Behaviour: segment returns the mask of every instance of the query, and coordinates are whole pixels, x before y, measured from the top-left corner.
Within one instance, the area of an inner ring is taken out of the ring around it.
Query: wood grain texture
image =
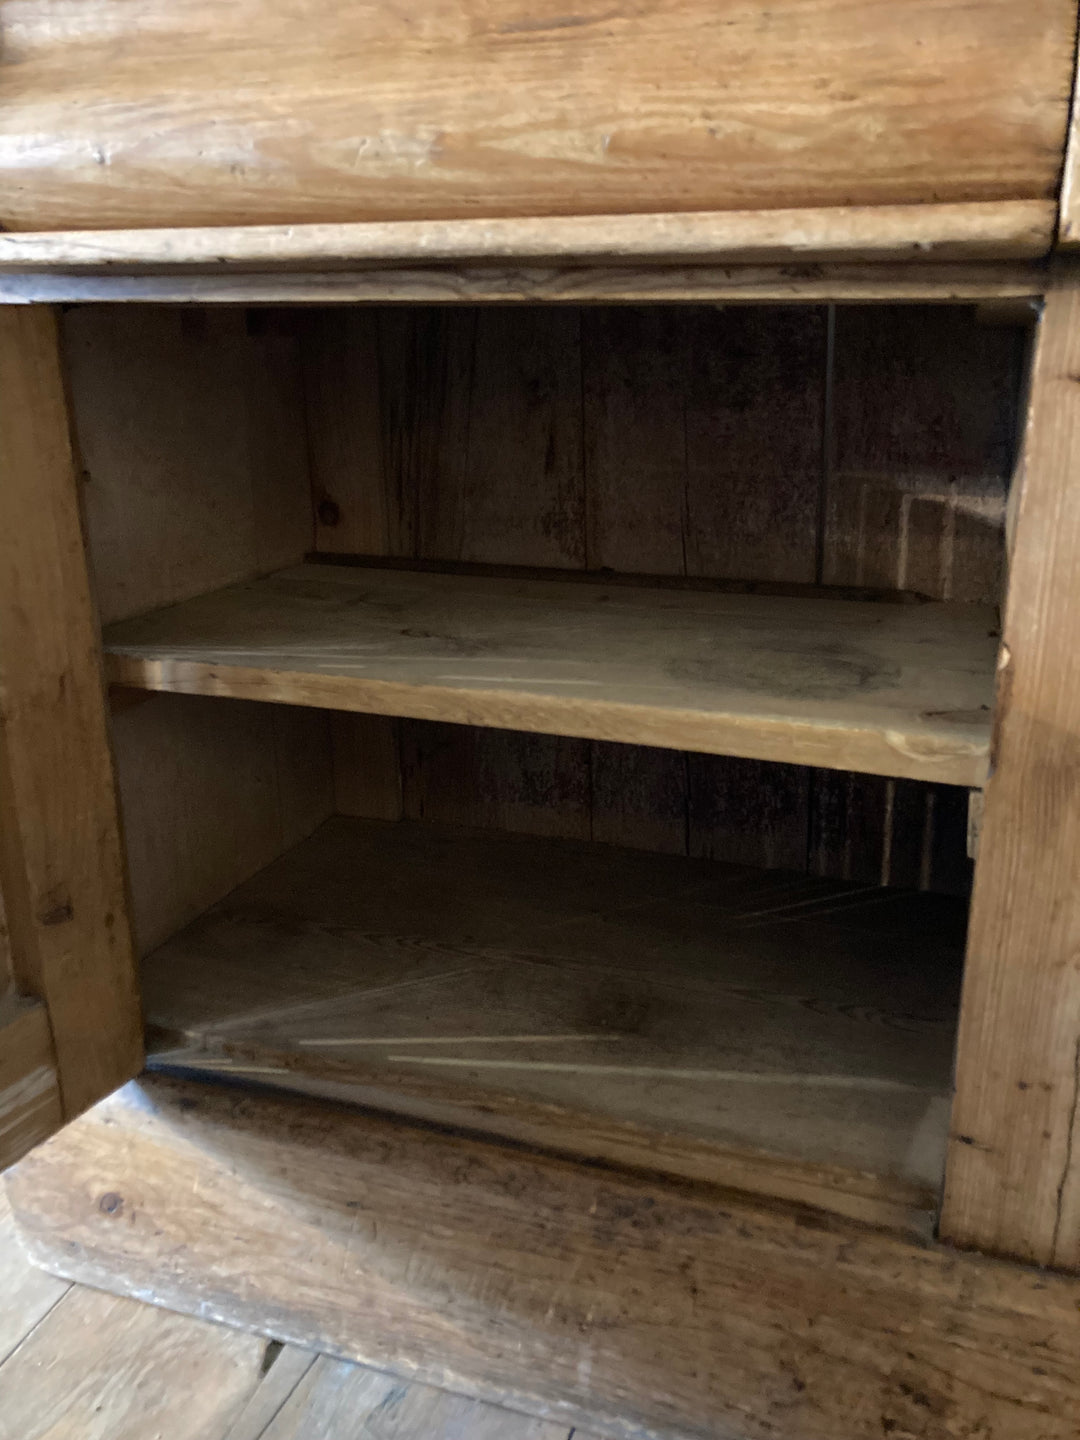
[[[88,581],[55,318],[50,311],[0,308],[0,672],[0,869],[16,984],[48,1007],[65,1114],[71,1116],[139,1071],[142,1057],[141,1034],[118,819],[108,738],[98,628]]]
[[[0,304],[108,303],[263,305],[416,304],[575,305],[585,303],[825,303],[970,303],[998,300],[1039,300],[1046,287],[1046,269],[1037,263],[867,264],[811,264],[727,267],[643,265],[581,266],[381,268],[313,273],[96,275],[0,271]]]
[[[63,1121],[54,1050],[45,1008],[40,1002],[23,1000],[11,993],[0,996],[0,1171],[16,1161],[33,1146],[58,1129]]]
[[[897,605],[532,581],[509,581],[396,570],[307,565],[107,628],[105,641],[111,682],[147,689],[257,699],[645,744],[977,785],[985,774],[996,621],[984,607]]]
[[[0,1368],[0,1440],[150,1440],[218,1440],[258,1384],[265,1345],[258,1337],[81,1287],[72,1287]],[[48,1385],[40,1383],[43,1372],[49,1376]]]
[[[1053,200],[962,204],[930,204],[809,209],[494,219],[435,220],[304,225],[148,229],[0,234],[0,269],[134,272],[185,267],[203,271],[350,268],[370,263],[571,260],[576,263],[643,260],[736,263],[992,259],[1038,257],[1049,251],[1057,216]]]
[[[360,10],[312,0],[298,32],[292,8],[240,0],[226,8],[192,0],[178,7],[99,0],[73,14],[33,0],[5,6],[4,88],[11,107],[0,127],[4,228],[39,230],[444,217],[580,214],[1053,198],[1064,148],[1071,85],[1075,12],[1068,0],[1034,0],[1021,11],[1011,0],[902,0],[861,6],[857,21],[842,0],[786,0],[770,9],[755,0],[676,0],[652,9],[590,5],[571,19],[551,0],[524,10],[488,12],[449,0],[409,18],[382,2]]]
[[[1057,238],[1058,247],[1066,251],[1075,249],[1080,242],[1080,113],[1074,79],[1073,98],[1059,199]]]
[[[555,1148],[814,1203],[875,1223],[919,1229],[936,1204],[947,1116],[964,906],[816,880],[570,842],[518,838],[438,825],[332,821],[146,960],[142,977],[147,1018],[161,1034],[152,1063],[258,1078]],[[566,800],[554,786],[549,810],[560,816]]]
[[[984,325],[970,308],[931,309],[917,306],[837,309],[832,390],[834,416],[824,524],[822,582],[914,590],[936,598],[998,604],[1003,592],[1003,520],[1019,432],[1018,411],[1028,336],[1019,325]]]
[[[1037,335],[1022,486],[1000,660],[993,760],[977,861],[958,1056],[957,1086],[942,1232],[960,1243],[1065,1267],[1080,1265],[1080,1148],[1076,1143],[1080,1040],[1075,956],[1080,952],[1080,900],[1077,888],[1077,856],[1080,852],[1080,751],[1080,654],[1074,641],[1080,621],[1080,494],[1074,478],[1080,446],[1080,283],[1073,267],[1060,269]]]
[[[313,530],[298,336],[275,315],[93,307],[66,312],[63,334],[97,602],[104,622],[128,616],[300,560],[311,544]],[[112,736],[124,821],[134,926],[141,951],[157,944],[321,822],[331,811],[330,748],[326,717],[299,710],[287,712],[160,697],[148,705],[112,709]]]
[[[344,1362],[320,1356],[264,1431],[259,1433],[259,1440],[344,1440],[351,1434],[375,1431],[381,1440],[452,1440],[460,1435],[471,1440],[571,1440],[566,1423],[533,1419],[427,1386],[403,1383],[398,1378]]]
[[[132,922],[140,954],[145,954],[325,820],[335,809],[327,715],[302,708],[284,708],[183,696],[155,696],[148,703],[113,714],[112,723],[132,896]]]
[[[914,583],[941,599],[951,593],[996,602],[1002,576],[1002,504],[1010,463],[1023,333],[1016,314],[988,330],[984,315],[941,307],[842,309],[831,326],[825,307],[582,308],[560,334],[568,368],[581,371],[582,387],[525,386],[530,366],[507,365],[480,407],[472,386],[476,355],[489,333],[470,308],[317,312],[303,326],[310,373],[308,423],[316,454],[327,448],[316,499],[328,499],[334,527],[319,531],[319,547],[456,561],[463,555],[510,555],[519,562],[747,577],[757,582],[869,575],[887,588]],[[581,779],[541,822],[580,837],[591,786],[594,837],[793,867],[854,879],[967,890],[956,792],[946,787],[708,757],[594,743],[573,759]],[[414,766],[406,790],[444,818],[479,824],[514,822],[536,833],[547,740],[495,735],[424,735],[422,722],[403,722]],[[515,418],[514,463],[461,476],[472,428],[489,435],[507,426],[491,405]],[[502,313],[497,333],[523,347],[554,330]],[[435,776],[420,773],[427,757],[438,760],[448,788],[438,797]],[[361,813],[370,766],[348,798],[349,813]],[[584,441],[580,479],[575,448],[562,438],[579,430]],[[367,371],[353,378],[349,357],[363,348]],[[583,480],[585,535],[574,527]],[[378,718],[363,718],[364,735],[371,736]],[[388,813],[373,793],[371,815]]]
[[[3,1297],[3,1304],[0,1308],[0,1367],[17,1347],[35,1328],[68,1290],[68,1284],[30,1264],[18,1240],[4,1181],[0,1177],[0,1293]]]
[[[65,313],[63,339],[98,606],[105,623],[161,606],[214,587],[299,562],[311,545],[312,527],[298,340],[270,324],[252,325],[241,311],[199,312],[93,307]]]
[[[1075,1430],[1080,1313],[1075,1280],[934,1247],[922,1248],[867,1230],[684,1190],[308,1102],[152,1079],[118,1094],[23,1162],[9,1184],[22,1235],[36,1259],[71,1276],[120,1290],[154,1291],[161,1302],[222,1317],[414,1379],[621,1437],[803,1437],[807,1440],[870,1440],[888,1432],[941,1440],[967,1432],[996,1440],[1070,1440]]]

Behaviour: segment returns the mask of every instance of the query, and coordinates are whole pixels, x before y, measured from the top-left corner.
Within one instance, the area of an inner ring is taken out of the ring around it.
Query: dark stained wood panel
[[[1060,173],[1068,118],[1075,20],[1072,0],[862,0],[668,0],[652,7],[590,0],[569,16],[559,0],[495,7],[438,0],[417,12],[377,3],[177,0],[85,0],[59,8],[54,0],[4,0],[3,115],[0,119],[0,220],[8,229],[73,229],[468,216],[590,214],[1051,197]]]

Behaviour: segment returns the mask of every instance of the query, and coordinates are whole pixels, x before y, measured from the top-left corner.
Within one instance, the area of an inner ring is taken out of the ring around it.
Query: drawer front
[[[676,0],[623,6],[592,0],[570,9],[558,0],[483,6],[471,0],[429,0],[423,7],[330,0],[64,0],[0,0],[0,222],[20,230],[749,209],[1042,198],[1052,195],[1061,167],[1071,81],[1075,7],[1070,0],[862,0]]]

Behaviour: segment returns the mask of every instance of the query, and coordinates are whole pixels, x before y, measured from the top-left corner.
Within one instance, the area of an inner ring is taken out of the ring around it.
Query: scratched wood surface
[[[58,10],[52,0],[7,0],[0,10],[5,42],[1,73],[7,103],[0,121],[0,218],[5,228],[40,230],[470,216],[543,215],[1052,198],[1059,173],[1068,119],[1075,17],[1071,0],[977,0],[901,0],[852,8],[845,0],[676,0],[646,8],[589,1],[569,16],[556,0],[499,10],[445,0],[414,16],[384,1],[360,8],[310,0],[298,28],[294,6],[247,0],[232,3],[90,0]]]
[[[962,902],[589,844],[492,834],[433,824],[362,822],[338,817],[159,949],[144,965],[143,994],[148,1021],[158,1033],[154,1063],[255,1077],[508,1136],[718,1182],[790,1195],[880,1223],[919,1228],[936,1202],[947,1113],[964,917]]]
[[[19,1244],[4,1183],[0,1182],[0,1437],[9,1440],[141,1440],[355,1440],[359,1433],[377,1433],[381,1440],[458,1440],[463,1434],[481,1440],[569,1440],[569,1425],[534,1419],[292,1346],[266,1341],[206,1320],[182,1317],[134,1300],[99,1295],[53,1276],[31,1264]],[[577,1429],[574,1440],[598,1440]]]
[[[105,629],[106,674],[116,684],[159,691],[226,696],[628,742],[975,786],[985,777],[998,629],[996,610],[983,606],[883,603],[457,575],[309,564],[224,589]]]
[[[722,1435],[745,1440],[875,1440],[890,1434],[945,1440],[967,1433],[991,1440],[1074,1440],[1077,1405],[1078,1280],[907,1239],[791,1207],[628,1173],[296,1097],[148,1076],[110,1099],[25,1160],[8,1182],[21,1233],[35,1258],[64,1274],[123,1293],[154,1291],[162,1301],[194,1314],[211,1304],[233,1322],[433,1383],[626,1440],[709,1440]]]

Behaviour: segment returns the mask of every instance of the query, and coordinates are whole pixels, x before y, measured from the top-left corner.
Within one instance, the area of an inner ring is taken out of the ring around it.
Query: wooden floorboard
[[[309,564],[220,590],[106,630],[108,678],[118,685],[246,698],[636,743],[973,786],[985,779],[998,624],[994,607],[941,604],[892,604],[523,580]]]
[[[379,1372],[319,1356],[295,1346],[279,1346],[244,1332],[70,1284],[31,1265],[19,1246],[4,1185],[0,1179],[0,1440],[291,1440],[530,1440],[568,1440],[568,1424],[540,1421],[429,1387],[392,1379]],[[578,1429],[574,1440],[598,1440]]]

